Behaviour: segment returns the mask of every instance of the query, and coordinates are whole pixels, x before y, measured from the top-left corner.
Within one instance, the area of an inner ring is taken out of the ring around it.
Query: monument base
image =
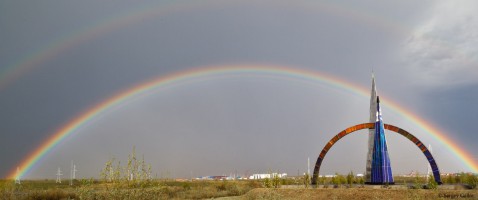
[[[370,185],[393,185],[396,183],[392,182],[384,183],[370,182],[365,182],[365,184]]]

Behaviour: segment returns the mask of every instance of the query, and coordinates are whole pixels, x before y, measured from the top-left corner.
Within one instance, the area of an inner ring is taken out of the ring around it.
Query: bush
[[[273,174],[272,181],[272,187],[276,188],[280,188],[281,186],[281,179],[278,174]]]
[[[305,188],[309,188],[311,181],[310,175],[307,173],[306,172],[303,178],[304,180],[304,184]]]
[[[476,188],[476,187],[478,183],[478,177],[476,175],[470,174],[466,174],[465,183],[467,185],[472,189]]]
[[[346,181],[349,186],[351,186],[354,182],[355,177],[353,171],[351,171],[346,177]]]
[[[189,182],[186,182],[182,183],[182,186],[184,190],[190,190],[191,188],[191,183]]]
[[[241,195],[245,193],[245,191],[243,188],[242,191],[240,187],[236,182],[232,182],[234,183],[228,184],[226,185],[226,189],[228,196],[237,196]]]
[[[267,188],[272,188],[272,181],[268,178],[264,178],[263,181],[264,187]]]
[[[438,185],[433,176],[434,175],[429,175],[427,187],[427,189],[437,189]]]
[[[216,185],[217,190],[222,191],[226,191],[226,181],[225,180],[221,183],[223,184],[221,184],[217,186]]]

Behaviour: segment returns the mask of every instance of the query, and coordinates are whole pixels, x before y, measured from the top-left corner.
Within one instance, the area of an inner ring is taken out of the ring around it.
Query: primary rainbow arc
[[[317,82],[328,86],[345,90],[364,97],[368,98],[368,89],[327,74],[318,72],[280,66],[246,65],[233,65],[231,66],[215,66],[191,69],[168,75],[144,82],[121,92],[92,107],[79,115],[56,131],[51,137],[44,142],[34,151],[19,164],[20,170],[19,174],[16,173],[16,168],[9,173],[7,178],[12,179],[25,176],[46,154],[66,137],[75,133],[83,126],[88,124],[92,119],[108,110],[129,100],[136,96],[168,85],[185,81],[196,78],[215,75],[259,73],[279,76],[301,80]],[[465,164],[470,169],[476,172],[478,171],[478,165],[473,161],[473,157],[467,152],[461,148],[444,134],[428,122],[394,102],[382,96],[385,105],[408,120],[416,125],[424,131],[443,144]]]

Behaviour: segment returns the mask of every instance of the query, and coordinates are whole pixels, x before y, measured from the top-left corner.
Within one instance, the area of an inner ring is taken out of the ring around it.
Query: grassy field
[[[93,180],[76,181],[74,185],[70,186],[67,180],[58,185],[54,180],[43,180],[41,181],[23,181],[21,185],[14,184],[13,181],[4,181],[0,182],[0,199],[201,199],[243,195],[252,189],[262,187],[262,183],[257,181],[196,181],[190,182],[159,180],[155,181],[139,182],[104,183]]]
[[[413,189],[387,189],[379,188],[381,189],[361,188],[344,188],[322,189],[272,189],[258,188],[260,189],[255,189],[240,197],[230,198],[231,199],[355,199],[359,200],[364,199],[420,199],[478,199],[478,190],[435,190]]]
[[[250,180],[234,181],[183,181],[161,180],[134,182],[107,183],[100,181],[90,179],[86,180],[75,181],[72,187],[67,180],[58,185],[54,180],[23,181],[21,185],[15,185],[12,180],[6,181],[0,181],[0,199],[209,199],[214,198],[235,199],[478,199],[478,189],[465,189],[462,187],[450,187],[434,189],[410,189],[405,185],[395,187],[383,188],[379,186],[371,187],[364,187],[361,185],[343,185],[339,186],[330,185],[326,188],[310,188],[306,189],[304,185],[294,184],[299,182],[290,179],[283,181],[281,188],[265,188],[264,181],[254,181]]]

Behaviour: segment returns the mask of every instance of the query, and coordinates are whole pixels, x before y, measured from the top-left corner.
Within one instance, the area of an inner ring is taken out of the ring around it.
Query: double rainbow
[[[7,175],[9,179],[25,176],[38,162],[66,137],[72,135],[80,133],[81,127],[85,126],[97,116],[113,108],[132,100],[136,96],[159,89],[166,86],[199,78],[204,78],[210,76],[239,75],[255,74],[282,77],[303,81],[310,81],[334,88],[336,88],[368,98],[368,89],[351,83],[328,74],[305,70],[280,66],[244,65],[235,65],[233,66],[215,66],[198,68],[182,71],[150,80],[127,89],[88,109],[60,128],[47,140],[43,143],[25,159],[19,164],[20,172],[18,173],[14,170]],[[416,125],[423,131],[442,143],[447,148],[471,170],[477,172],[478,170],[478,164],[473,162],[473,157],[433,125],[391,100],[381,96],[385,105],[412,123]]]
[[[18,165],[22,171],[18,174],[13,171],[8,174],[8,178],[21,177],[28,173],[41,159],[45,155],[64,138],[79,132],[78,129],[87,124],[96,116],[131,99],[135,96],[161,87],[191,79],[213,75],[234,74],[260,73],[308,81],[312,81],[329,86],[345,90],[368,98],[368,90],[332,76],[322,73],[276,66],[225,66],[209,67],[183,71],[151,80],[130,88],[111,97],[85,111],[63,126]],[[40,64],[56,57],[67,50],[105,34],[136,23],[146,19],[151,19],[155,17],[202,8],[208,8],[216,5],[225,6],[229,4],[222,1],[209,0],[205,1],[179,4],[174,1],[141,7],[133,11],[110,17],[74,31],[49,43],[37,51],[27,55],[22,59],[6,67],[0,74],[0,90],[5,88],[23,74],[33,69]],[[326,12],[336,15],[346,17],[352,20],[359,20],[367,24],[395,32],[409,32],[408,28],[394,21],[386,20],[382,17],[374,16],[335,2],[331,3],[310,1],[304,1],[305,5],[301,7],[307,10]],[[478,172],[478,164],[474,163],[473,158],[433,125],[390,100],[384,98],[385,105],[429,134],[442,143],[461,160],[469,169]],[[287,7],[292,5],[285,2],[282,6]]]

